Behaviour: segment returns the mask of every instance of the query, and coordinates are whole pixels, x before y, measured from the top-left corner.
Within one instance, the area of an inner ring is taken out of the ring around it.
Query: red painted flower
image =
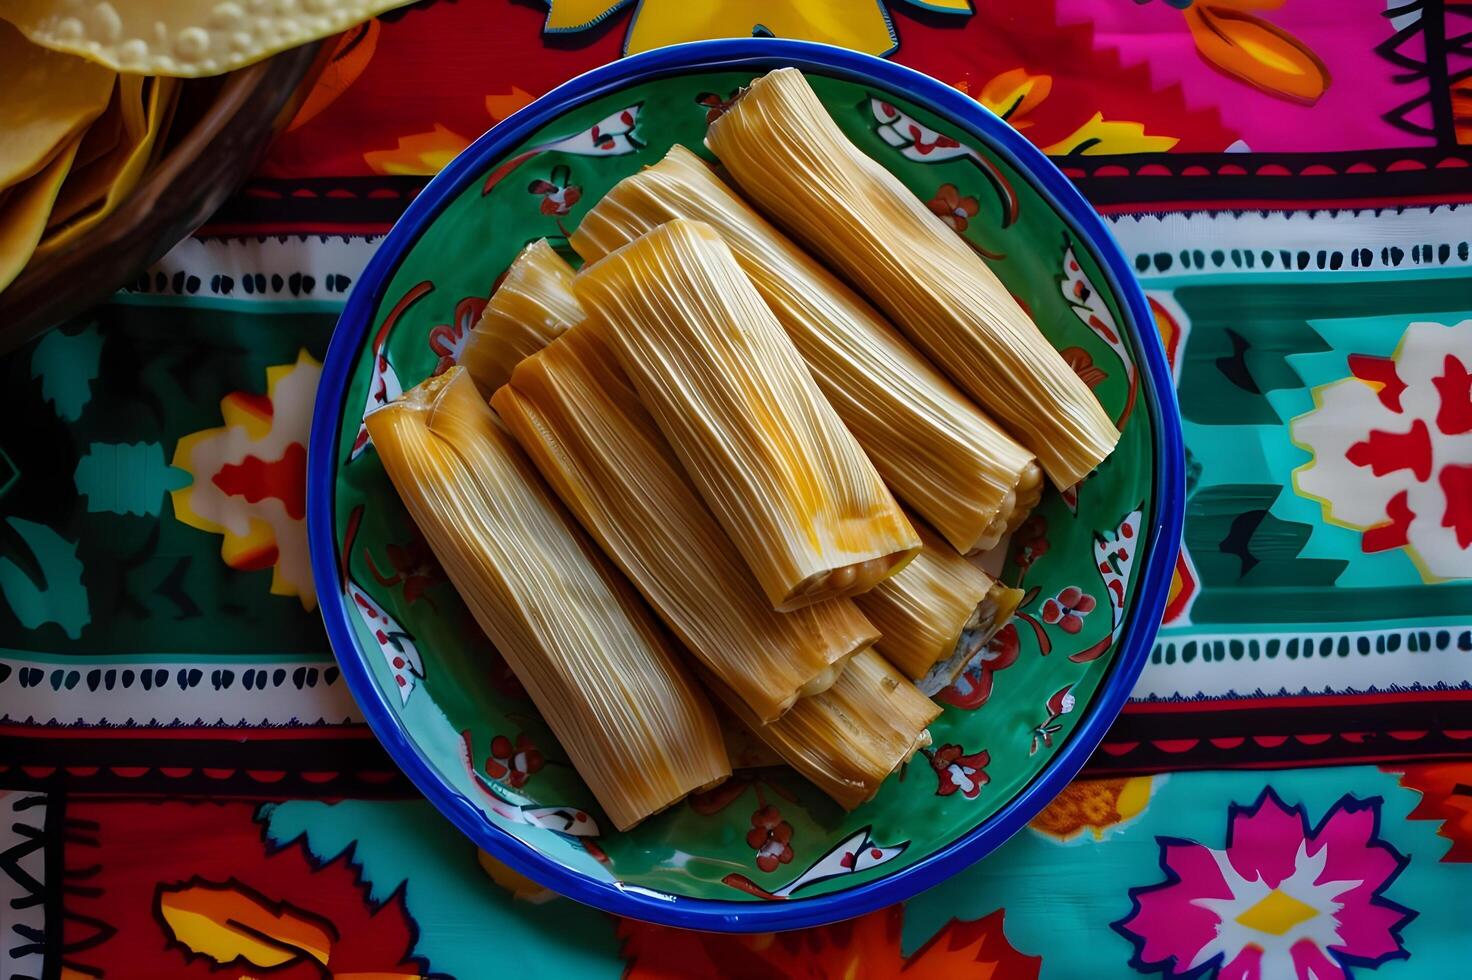
[[[752,828],[746,836],[746,843],[756,851],[755,865],[763,872],[773,872],[779,865],[791,862],[794,853],[790,843],[793,835],[793,827],[786,821],[781,819],[780,811],[775,806],[768,804],[754,811],[751,818]]]
[[[1050,545],[1047,538],[1048,526],[1046,517],[1040,514],[1034,514],[1024,521],[1013,536],[1013,559],[1019,570],[1019,582],[1024,578],[1033,563],[1049,551]]]
[[[1070,347],[1060,351],[1062,357],[1080,379],[1092,390],[1109,377],[1106,372],[1095,364],[1091,354],[1080,347]]]
[[[1046,702],[1047,718],[1040,724],[1033,727],[1029,755],[1036,754],[1040,746],[1052,748],[1054,736],[1063,730],[1060,721],[1062,716],[1072,712],[1076,706],[1076,699],[1071,691],[1073,685],[1069,684],[1055,692]]]
[[[505,735],[496,735],[491,744],[491,755],[486,764],[485,771],[492,778],[503,781],[513,788],[522,788],[534,774],[544,767],[543,757],[528,735],[522,733],[517,736],[515,744]]]
[[[581,198],[582,191],[580,186],[570,183],[570,169],[566,166],[557,166],[552,172],[549,179],[535,179],[528,185],[528,192],[543,196],[538,209],[543,215],[560,217],[566,215]]]
[[[990,762],[989,752],[985,750],[966,755],[961,745],[946,744],[928,754],[930,763],[937,775],[938,785],[936,796],[950,796],[959,790],[966,799],[975,799],[990,780],[984,769]]]
[[[1072,712],[1076,705],[1076,700],[1071,691],[1072,685],[1070,684],[1055,692],[1049,699],[1046,706],[1051,717],[1056,718]]]
[[[371,573],[381,585],[390,586],[401,585],[406,602],[412,604],[422,598],[434,609],[433,599],[425,594],[428,588],[445,580],[444,572],[426,542],[417,533],[407,546],[388,544],[385,549],[389,561],[394,571],[390,576],[382,574],[374,563],[371,555],[365,548],[364,557]]]
[[[487,303],[486,298],[466,297],[456,304],[452,323],[433,326],[428,334],[428,342],[431,349],[440,359],[433,373],[438,376],[457,363],[470,332],[478,321]]]
[[[1016,626],[1010,623],[996,633],[983,650],[969,662],[953,683],[937,695],[938,699],[965,710],[974,710],[983,706],[990,698],[994,685],[994,674],[1011,666],[1016,662],[1020,649],[1020,639]]]
[[[1047,624],[1057,625],[1067,633],[1076,634],[1080,632],[1083,626],[1083,619],[1096,607],[1096,600],[1074,585],[1062,590],[1056,597],[1046,600],[1042,610],[1042,618]]]
[[[968,196],[962,196],[953,184],[947,183],[941,185],[934,198],[927,202],[928,208],[957,232],[964,232],[968,226],[969,219],[977,215],[979,208],[978,199]]]
[[[706,119],[706,124],[709,125],[726,112],[734,104],[735,98],[740,90],[736,89],[731,92],[729,96],[725,97],[713,92],[705,92],[698,94],[694,102],[707,108]]]

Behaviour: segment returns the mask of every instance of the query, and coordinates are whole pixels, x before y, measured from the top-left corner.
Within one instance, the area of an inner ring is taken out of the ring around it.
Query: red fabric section
[[[252,804],[236,802],[73,801],[65,804],[63,876],[69,886],[63,931],[64,965],[87,976],[117,975],[178,978],[269,975],[275,980],[317,980],[323,976],[353,974],[416,976],[420,971],[409,958],[416,932],[398,893],[380,907],[371,903],[348,854],[319,866],[298,841],[274,851],[268,848]],[[233,963],[234,972],[221,972],[226,963]]]

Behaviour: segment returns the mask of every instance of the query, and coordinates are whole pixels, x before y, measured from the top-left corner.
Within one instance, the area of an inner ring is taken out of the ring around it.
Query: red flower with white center
[[[975,217],[979,210],[979,204],[975,197],[961,195],[955,185],[948,183],[941,185],[932,199],[926,203],[929,209],[957,232],[964,232],[968,227],[969,219]]]
[[[755,864],[759,870],[769,873],[776,870],[780,864],[790,863],[794,855],[791,845],[793,830],[791,824],[782,819],[778,807],[768,804],[754,811],[751,818],[752,829],[746,835],[746,843],[756,851]]]
[[[1299,980],[1349,980],[1386,962],[1409,956],[1400,933],[1418,914],[1385,896],[1410,860],[1380,835],[1382,799],[1344,795],[1315,823],[1305,805],[1289,806],[1269,787],[1251,805],[1228,804],[1223,847],[1176,837],[1157,837],[1160,870],[1157,882],[1130,888],[1131,912],[1111,926],[1133,945],[1132,972],[1158,974],[1166,980],[1295,978]]]
[[[1472,577],[1472,319],[1451,326],[1435,323],[1410,324],[1391,357],[1354,353],[1346,359],[1351,376],[1313,390],[1315,409],[1292,420],[1290,430],[1294,443],[1312,454],[1312,460],[1294,472],[1295,490],[1320,502],[1328,522],[1361,532],[1361,548],[1366,554],[1403,548],[1427,582]]]
[[[1073,685],[1069,684],[1055,692],[1048,700],[1045,705],[1048,715],[1041,724],[1034,726],[1031,739],[1029,755],[1035,754],[1040,746],[1051,748],[1054,742],[1054,736],[1060,733],[1062,729],[1060,719],[1065,715],[1072,712],[1076,706],[1076,699],[1071,691]]]
[[[491,778],[503,781],[512,788],[519,789],[527,783],[531,776],[542,769],[544,765],[543,757],[528,735],[522,733],[517,736],[515,744],[505,735],[495,735],[491,745],[491,753],[485,765],[485,771]]]
[[[946,744],[935,750],[926,753],[938,779],[937,796],[949,796],[959,791],[966,799],[975,799],[990,779],[984,770],[991,760],[987,749],[966,755],[962,746],[955,744]]]
[[[1083,620],[1096,606],[1096,600],[1076,586],[1069,586],[1058,593],[1056,597],[1048,599],[1044,604],[1041,614],[1043,621],[1051,625],[1057,625],[1067,633],[1076,634],[1082,630]]]
[[[431,349],[440,358],[433,374],[442,374],[459,361],[470,332],[478,321],[487,303],[487,299],[478,297],[466,297],[456,304],[452,323],[433,326],[428,334],[428,343]]]

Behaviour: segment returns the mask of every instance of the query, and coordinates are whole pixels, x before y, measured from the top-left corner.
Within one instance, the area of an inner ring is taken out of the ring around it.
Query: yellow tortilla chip
[[[78,152],[73,164],[73,171],[78,170],[105,156],[115,148],[122,137],[123,127],[120,86],[115,86],[112,97],[103,113],[88,126],[81,140]]]
[[[62,187],[51,213],[45,237],[36,250],[37,257],[52,254],[87,231],[116,209],[137,184],[149,164],[156,141],[179,83],[174,79],[152,79],[144,99],[144,79],[140,76],[122,75],[118,89],[124,100],[123,121],[124,136],[112,153],[83,168],[76,168]]]
[[[0,20],[0,188],[11,186],[43,170],[62,146],[80,134],[108,105],[116,76],[113,72],[70,56],[49,51],[30,43],[15,27]]]
[[[301,44],[343,31],[409,0],[188,0],[0,0],[0,17],[15,23],[36,44],[78,55],[119,71],[176,77],[200,77],[224,73]]]
[[[0,292],[19,275],[30,259],[41,236],[56,195],[74,160],[81,140],[74,138],[38,173],[12,189],[0,210]]]
[[[152,167],[165,155],[169,148],[168,137],[177,108],[183,83],[176,79],[156,76],[153,80],[154,85],[161,86],[156,116],[150,116],[149,124],[156,132],[151,156],[148,166]]]

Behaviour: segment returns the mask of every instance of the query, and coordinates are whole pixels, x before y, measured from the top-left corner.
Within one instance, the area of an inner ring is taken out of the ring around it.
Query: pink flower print
[[[528,735],[521,733],[517,737],[514,747],[511,740],[503,735],[494,736],[491,746],[491,755],[485,766],[486,773],[494,779],[501,780],[514,789],[522,788],[534,774],[543,768],[545,760]]]
[[[1061,591],[1058,595],[1045,601],[1042,611],[1042,619],[1048,624],[1057,625],[1067,633],[1076,634],[1080,632],[1083,626],[1083,619],[1096,607],[1096,600],[1076,586],[1069,586]]]
[[[756,851],[755,865],[762,871],[769,873],[776,870],[779,865],[791,862],[794,853],[790,843],[793,835],[793,828],[787,821],[783,820],[777,807],[767,804],[753,812],[751,819],[752,827],[746,837],[747,844]]]
[[[1312,829],[1303,806],[1287,807],[1270,788],[1251,807],[1228,806],[1226,847],[1218,850],[1194,841],[1157,837],[1164,882],[1130,890],[1133,912],[1112,926],[1134,945],[1134,969],[1171,978],[1211,977],[1220,980],[1270,980],[1281,977],[1302,980],[1349,980],[1354,966],[1372,967],[1407,955],[1399,933],[1416,914],[1383,896],[1409,860],[1378,836],[1381,800],[1343,796]]]
[[[457,302],[451,324],[434,325],[429,332],[428,343],[432,351],[440,357],[433,374],[441,375],[458,362],[470,333],[478,321],[487,303],[486,298],[468,297]]]
[[[984,769],[990,762],[989,752],[985,750],[970,754],[964,754],[964,748],[955,744],[946,744],[928,754],[930,763],[937,775],[938,783],[936,796],[949,796],[959,791],[966,799],[975,799],[990,779]]]

